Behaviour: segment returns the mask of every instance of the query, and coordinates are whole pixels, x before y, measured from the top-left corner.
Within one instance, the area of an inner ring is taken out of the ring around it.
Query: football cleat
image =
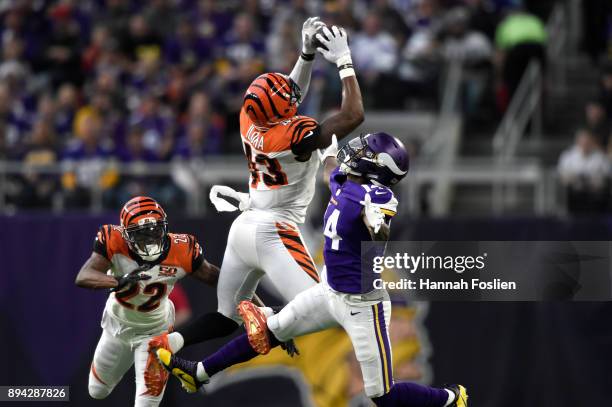
[[[467,407],[468,405],[467,401],[468,397],[467,391],[465,387],[461,385],[451,385],[445,388],[451,391],[455,394],[455,401],[448,407]]]
[[[168,332],[164,333],[154,337],[149,341],[148,346],[148,352],[153,353],[158,349],[164,349],[170,351],[171,351],[168,340]]]
[[[156,397],[160,396],[166,385],[169,375],[168,373],[157,359],[154,354],[149,353],[144,373],[144,379],[146,390],[142,395],[148,395]]]
[[[237,310],[243,320],[248,339],[251,346],[258,354],[266,354],[270,352],[271,348],[271,342],[268,334],[267,321],[265,315],[262,310],[250,301],[243,301],[238,304]]]
[[[179,379],[184,390],[189,393],[195,393],[205,382],[201,381],[197,379],[197,366],[198,362],[185,360],[174,355],[166,349],[161,348],[156,350],[156,356],[160,363],[166,370]]]

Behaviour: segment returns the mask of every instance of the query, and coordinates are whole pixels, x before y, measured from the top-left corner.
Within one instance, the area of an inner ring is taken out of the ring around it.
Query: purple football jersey
[[[337,168],[332,173],[330,177],[331,198],[324,216],[324,232],[325,238],[324,257],[327,273],[327,282],[336,291],[347,293],[365,293],[373,290],[373,282],[375,278],[379,278],[372,270],[371,266],[373,257],[384,253],[369,252],[362,256],[361,249],[361,242],[372,240],[369,232],[363,220],[362,212],[365,195],[369,194],[372,202],[382,204],[386,203],[393,199],[393,193],[389,188],[368,184],[359,184],[348,180],[346,175]],[[362,274],[362,262],[364,262],[364,270]]]

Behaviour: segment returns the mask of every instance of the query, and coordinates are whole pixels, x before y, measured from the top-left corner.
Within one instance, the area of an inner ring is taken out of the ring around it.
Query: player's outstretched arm
[[[338,145],[337,138],[334,133],[332,136],[331,144],[323,151],[319,150],[319,157],[324,166],[323,171],[323,181],[329,188],[330,184],[330,176],[334,169],[338,167],[338,162],[336,157],[338,153]]]
[[[208,285],[212,286],[216,286],[218,281],[220,270],[217,266],[212,264],[205,260],[204,260],[199,268],[192,273],[191,275],[195,278],[203,282]]]
[[[340,111],[325,120],[321,124],[321,130],[317,142],[316,148],[326,148],[331,144],[332,136],[336,135],[338,139],[342,139],[358,127],[364,121],[364,111],[362,97],[359,85],[353,68],[350,50],[348,43],[347,35],[344,29],[333,26],[330,31],[326,26],[323,30],[325,37],[321,34],[317,34],[317,39],[328,49],[320,48],[317,49],[327,60],[333,63],[338,67],[340,76],[342,83],[342,101]]]
[[[75,282],[77,286],[85,288],[98,289],[113,288],[118,285],[118,281],[112,276],[106,274],[107,270],[111,267],[111,262],[103,256],[93,251],[88,260],[84,263],[76,277]]]
[[[301,54],[289,76],[300,88],[302,100],[305,98],[309,88],[311,77],[313,64],[315,57],[315,52],[314,37],[317,31],[326,25],[317,17],[311,17],[304,22],[302,30],[302,47]]]

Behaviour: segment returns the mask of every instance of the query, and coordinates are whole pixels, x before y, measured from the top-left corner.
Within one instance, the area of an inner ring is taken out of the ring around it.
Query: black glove
[[[291,339],[286,342],[283,342],[280,344],[281,348],[285,350],[289,356],[293,358],[296,355],[300,355],[300,353],[298,349],[295,344],[293,339]]]
[[[137,268],[131,272],[123,276],[118,279],[118,285],[110,290],[112,292],[117,292],[122,290],[127,287],[131,286],[139,281],[148,280],[152,277],[151,276],[140,272],[142,272],[150,269],[152,267],[149,265],[142,265]]]

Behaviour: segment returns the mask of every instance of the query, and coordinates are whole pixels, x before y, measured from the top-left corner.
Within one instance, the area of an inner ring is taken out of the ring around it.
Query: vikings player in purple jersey
[[[339,151],[334,143],[321,155],[325,165],[325,178],[332,192],[324,221],[325,247],[324,251],[325,267],[322,273],[322,282],[299,294],[277,314],[266,316],[260,308],[247,301],[240,303],[238,310],[245,323],[247,333],[231,341],[214,354],[200,362],[183,360],[163,349],[156,350],[160,362],[178,378],[187,391],[195,391],[213,375],[230,366],[269,352],[271,348],[298,336],[336,326],[342,326],[351,339],[362,373],[366,395],[378,406],[435,407],[467,407],[467,391],[462,385],[454,385],[440,389],[407,382],[393,382],[392,360],[388,329],[391,313],[391,303],[386,290],[373,288],[374,275],[371,267],[363,267],[363,262],[370,262],[372,257],[383,253],[368,252],[362,255],[361,241],[388,241],[391,218],[396,214],[398,202],[390,188],[402,179],[408,173],[409,161],[405,146],[397,139],[383,132],[360,136],[351,140]]]

